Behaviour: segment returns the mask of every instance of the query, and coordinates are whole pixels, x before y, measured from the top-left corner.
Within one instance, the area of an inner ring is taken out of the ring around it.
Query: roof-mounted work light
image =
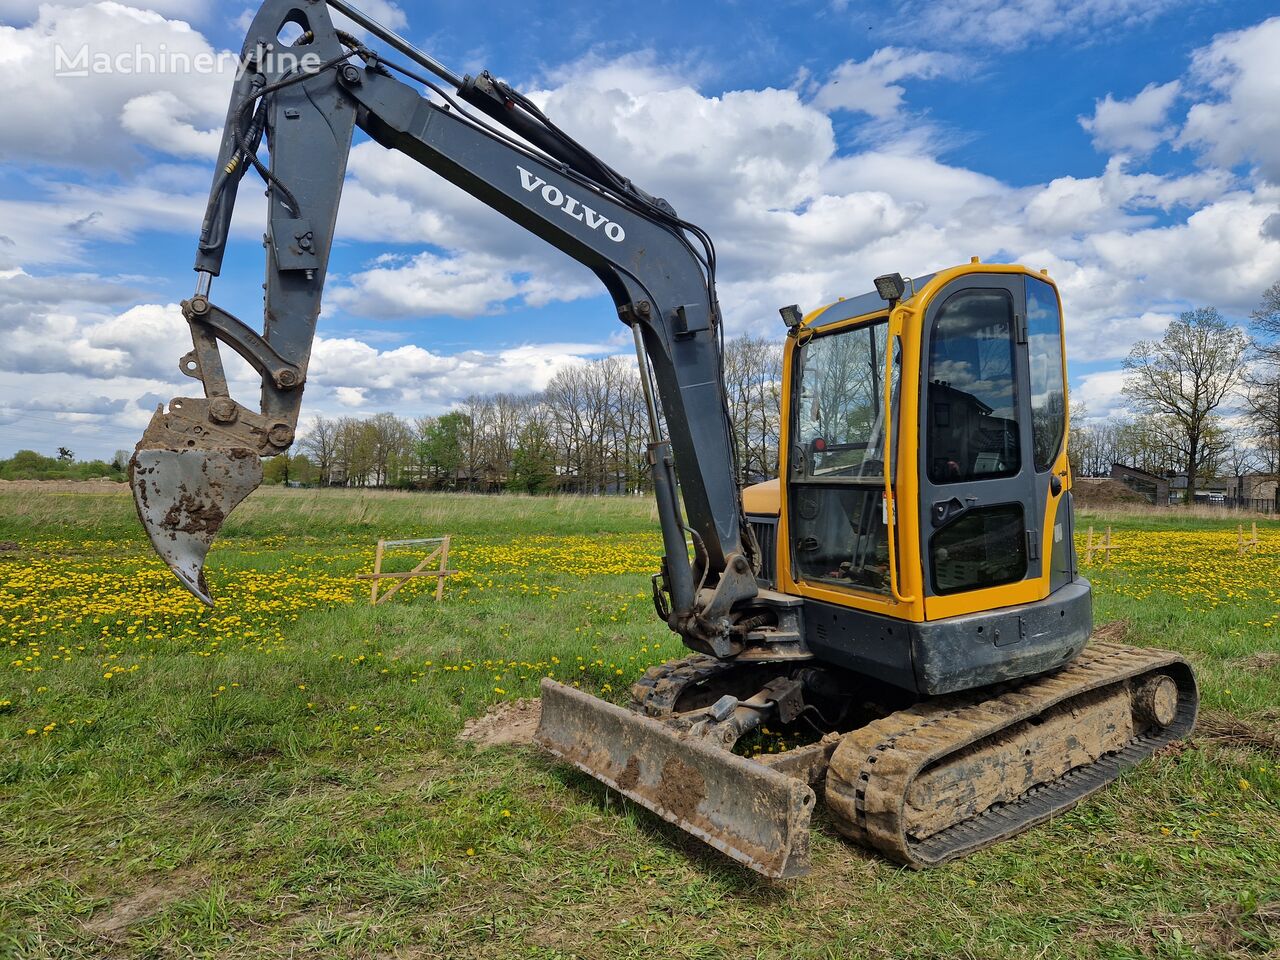
[[[874,281],[877,292],[882,299],[891,304],[895,303],[901,299],[905,291],[905,282],[903,276],[899,273],[878,276]]]

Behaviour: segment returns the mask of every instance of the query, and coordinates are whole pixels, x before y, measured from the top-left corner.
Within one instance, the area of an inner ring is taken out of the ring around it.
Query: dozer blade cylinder
[[[257,451],[246,449],[168,449],[145,447],[141,443],[130,461],[130,482],[139,517],[153,546],[182,584],[206,605],[214,605],[203,572],[205,557],[226,516],[262,482],[263,471]]]
[[[801,876],[809,871],[809,824],[816,796],[807,784],[732,753],[690,738],[654,719],[637,714],[546,678],[542,682],[542,712],[534,742],[667,820],[760,873],[775,879]]]

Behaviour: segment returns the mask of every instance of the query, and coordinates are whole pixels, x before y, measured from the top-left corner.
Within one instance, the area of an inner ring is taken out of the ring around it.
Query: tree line
[[[645,455],[650,427],[637,366],[631,358],[612,357],[561,369],[540,393],[473,395],[445,414],[406,419],[387,411],[370,417],[319,418],[299,442],[296,454],[274,458],[266,464],[267,481],[318,485],[495,491],[607,493],[644,491],[649,485]],[[1158,475],[1187,475],[1189,503],[1204,480],[1258,473],[1280,476],[1280,284],[1267,288],[1246,332],[1227,323],[1212,306],[1187,311],[1169,325],[1161,339],[1138,341],[1126,357],[1124,392],[1136,414],[1096,421],[1078,404],[1073,406],[1069,453],[1076,476],[1105,476],[1116,461]],[[724,380],[744,484],[777,475],[781,400],[782,344],[746,335],[726,342]],[[118,450],[113,462],[79,463],[66,447],[55,458],[24,450],[0,462],[0,479],[123,477],[130,452]]]
[[[628,358],[613,357],[560,370],[542,393],[473,395],[447,414],[407,420],[385,412],[369,418],[320,419],[300,443],[300,453],[268,463],[268,479],[339,485],[494,491],[608,493],[647,490],[648,419],[636,364]],[[1265,291],[1248,333],[1226,322],[1212,306],[1190,310],[1171,323],[1160,340],[1137,341],[1125,361],[1124,393],[1136,414],[1092,421],[1080,404],[1074,407],[1069,449],[1073,471],[1079,476],[1105,476],[1116,461],[1158,475],[1188,475],[1187,503],[1193,500],[1197,486],[1212,478],[1260,473],[1280,475],[1280,281]],[[723,370],[743,482],[754,482],[777,474],[781,395],[781,344],[760,338],[742,337],[727,342]],[[1224,403],[1245,400],[1229,420],[1224,414]]]
[[[104,478],[122,482],[126,477],[129,454],[119,450],[111,462],[100,460],[81,461],[76,459],[74,452],[66,447],[59,447],[56,456],[46,456],[30,449],[19,450],[9,459],[0,459],[0,480],[92,480]]]
[[[631,358],[611,357],[568,367],[556,373],[543,391],[532,395],[498,394],[470,396],[447,414],[406,419],[386,411],[370,417],[318,418],[300,441],[297,455],[276,457],[265,466],[268,481],[363,487],[387,487],[478,491],[633,493],[649,488],[645,455],[651,429],[637,365]],[[780,418],[781,344],[746,335],[726,342],[723,373],[744,483],[777,475]]]

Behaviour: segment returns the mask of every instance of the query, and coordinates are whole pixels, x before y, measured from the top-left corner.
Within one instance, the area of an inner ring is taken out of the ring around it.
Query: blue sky
[[[868,289],[877,272],[925,273],[976,256],[1049,268],[1065,292],[1074,397],[1093,418],[1122,412],[1120,362],[1135,338],[1157,335],[1178,311],[1210,302],[1240,323],[1280,272],[1280,27],[1269,4],[1215,0],[905,0],[893,2],[653,3],[568,2],[404,3],[370,0],[366,9],[460,72],[487,68],[535,96],[561,125],[714,234],[722,257],[722,297],[731,331],[777,335],[779,304],[811,306]],[[0,56],[17,80],[0,111],[0,454],[64,444],[89,457],[132,446],[154,405],[184,390],[175,362],[188,347],[176,303],[192,291],[191,259],[230,78],[187,74],[55,76],[55,49],[238,50],[250,6],[171,0],[146,5],[0,0]],[[471,392],[536,390],[561,366],[628,349],[624,331],[591,275],[407,161],[367,142],[356,145],[307,394],[307,414],[437,413]],[[262,205],[249,188],[214,301],[252,322],[260,311]],[[241,372],[242,401],[257,394]]]

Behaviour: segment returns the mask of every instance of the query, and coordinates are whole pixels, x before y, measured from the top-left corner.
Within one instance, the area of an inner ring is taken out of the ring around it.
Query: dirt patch
[[[634,754],[629,757],[622,773],[618,776],[617,780],[618,788],[624,791],[628,791],[634,788],[638,782],[639,778],[639,764],[638,757]]]
[[[467,720],[459,736],[459,740],[471,743],[482,749],[502,745],[522,745],[531,743],[540,719],[541,704],[539,699],[522,699],[517,701],[500,703],[491,707],[484,716]]]
[[[1200,741],[1220,748],[1253,750],[1280,759],[1280,730],[1269,729],[1246,722],[1225,711],[1205,711],[1197,721],[1195,736]]]
[[[15,552],[20,550],[20,545],[14,541],[9,541],[0,541],[0,552]]]
[[[118,937],[131,926],[145,921],[157,915],[169,904],[191,893],[198,886],[191,873],[176,873],[164,877],[157,882],[146,885],[127,896],[100,910],[83,924],[83,929],[91,935],[110,938]]]
[[[1129,621],[1124,619],[1110,621],[1096,628],[1091,636],[1091,642],[1109,642],[1116,643],[1123,642],[1129,633],[1130,625]]]
[[[203,503],[190,493],[183,493],[180,499],[169,508],[161,522],[161,527],[166,530],[183,532],[194,535],[207,535],[211,537],[215,535],[225,519],[225,515],[215,502]]]
[[[1124,943],[1145,957],[1166,956],[1169,943],[1183,942],[1200,948],[1213,956],[1276,956],[1273,952],[1280,941],[1280,901],[1270,901],[1249,909],[1233,903],[1219,905],[1202,912],[1176,915],[1161,913],[1139,919],[1136,925],[1119,921],[1087,926],[1080,933],[1085,939]]]
[[[1119,481],[1107,478],[1075,478],[1072,484],[1072,494],[1078,506],[1095,507],[1113,505],[1136,504],[1149,504],[1148,500]]]
[[[1253,672],[1280,669],[1280,653],[1274,652],[1260,652],[1241,659],[1232,661],[1232,665]],[[3,544],[0,544],[0,550],[3,550]]]
[[[698,806],[706,796],[706,787],[704,778],[698,770],[686,764],[678,758],[672,757],[667,762],[664,767],[656,800],[659,805],[684,820],[692,819]]]

